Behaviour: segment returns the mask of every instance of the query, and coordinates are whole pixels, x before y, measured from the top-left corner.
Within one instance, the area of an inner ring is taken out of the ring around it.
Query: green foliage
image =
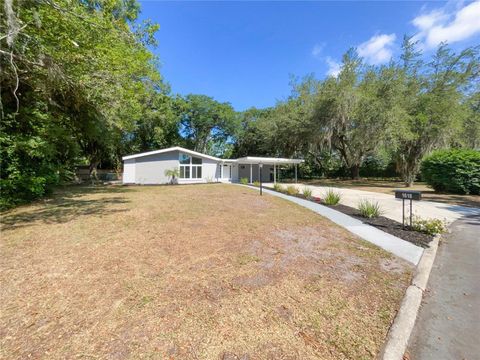
[[[284,192],[284,187],[278,183],[276,183],[273,185],[273,189],[278,192]]]
[[[180,171],[179,168],[175,168],[171,169],[168,169],[164,171],[165,176],[169,177],[170,179],[169,183],[172,184],[176,184],[180,175]]]
[[[480,194],[480,151],[459,149],[453,149],[449,150],[442,150],[434,152],[423,160],[421,168],[422,179],[428,183],[435,190],[441,192],[447,192],[459,194]]]
[[[412,226],[413,230],[431,235],[435,235],[444,233],[448,230],[445,222],[439,219],[422,219],[416,216],[412,220]]]
[[[302,193],[307,199],[311,197],[312,195],[312,190],[310,188],[306,187],[305,186],[302,190]]]
[[[260,187],[260,182],[258,181],[254,181],[253,184],[253,186]]]
[[[365,157],[375,151],[388,140],[395,118],[394,114],[395,70],[393,66],[376,68],[365,66],[354,50],[349,50],[344,56],[341,71],[337,78],[329,78],[322,83],[316,98],[316,104],[312,119],[313,134],[317,143],[323,143],[339,154],[354,179],[358,178],[360,167]]]
[[[336,205],[340,202],[341,198],[341,194],[338,192],[332,189],[328,189],[326,192],[324,197],[323,198],[323,202],[327,205]]]
[[[240,184],[245,185],[247,185],[249,181],[248,182],[248,178],[244,178],[246,177],[240,179]]]
[[[227,151],[229,138],[236,133],[238,124],[238,119],[232,106],[228,103],[219,103],[212,98],[204,95],[197,95],[189,94],[181,101],[180,108],[180,133],[185,138],[187,146],[192,149],[203,153],[208,153],[215,156],[221,156]]]
[[[416,50],[416,44],[408,37],[404,39],[402,61],[397,65],[398,83],[396,101],[399,118],[395,141],[395,157],[398,171],[407,185],[411,185],[419,171],[422,158],[436,148],[444,146],[455,139],[461,131],[463,125],[469,115],[465,110],[466,104],[465,97],[472,89],[479,75],[479,48],[468,48],[457,54],[451,51],[446,44],[441,44],[438,48],[431,61],[425,61],[420,52]]]
[[[148,22],[141,24],[135,23],[140,7],[136,0],[121,1],[115,0],[98,2],[59,0],[54,2],[25,0],[21,2],[7,1],[2,6],[9,15],[0,17],[0,82],[1,170],[0,183],[2,188],[1,201],[2,207],[11,206],[37,198],[51,191],[52,186],[66,179],[65,175],[72,172],[75,164],[87,162],[93,172],[100,164],[119,167],[121,155],[127,153],[130,133],[145,114],[149,99],[157,96],[165,88],[156,67],[156,59],[148,49],[158,26]]]
[[[358,209],[360,213],[361,216],[368,218],[375,218],[381,216],[383,212],[378,202],[375,202],[364,199],[362,199],[358,204]]]
[[[292,185],[288,185],[286,189],[286,193],[289,195],[298,195],[299,193],[299,191],[296,186]]]

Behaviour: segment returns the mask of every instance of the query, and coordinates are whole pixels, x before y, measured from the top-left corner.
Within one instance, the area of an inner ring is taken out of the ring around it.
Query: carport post
[[[250,164],[250,182],[248,183],[252,183],[252,164]]]
[[[274,184],[276,184],[276,165],[274,162]]]
[[[259,164],[259,171],[260,187],[260,194],[262,197],[262,170],[263,164]]]
[[[297,165],[295,162],[294,166],[295,170],[295,183],[297,183]]]

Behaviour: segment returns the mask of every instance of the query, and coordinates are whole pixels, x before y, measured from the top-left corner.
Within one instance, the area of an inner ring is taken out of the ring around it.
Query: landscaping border
[[[406,351],[411,334],[413,330],[427,284],[437,251],[441,235],[436,235],[430,244],[429,248],[425,249],[416,269],[415,274],[410,285],[407,289],[399,310],[389,330],[385,344],[378,358],[384,360],[402,360]]]

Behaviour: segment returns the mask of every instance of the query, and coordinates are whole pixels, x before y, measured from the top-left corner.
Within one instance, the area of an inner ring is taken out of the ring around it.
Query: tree
[[[393,98],[395,83],[395,75],[392,67],[382,67],[378,69],[371,67],[364,67],[361,60],[353,49],[344,54],[341,72],[337,78],[331,77],[324,81],[318,94],[312,122],[313,136],[312,143],[323,144],[338,152],[350,171],[352,179],[358,179],[360,167],[365,157],[379,148],[391,133],[395,109]]]
[[[465,112],[466,110],[465,119],[463,125],[462,131],[460,135],[460,140],[464,146],[468,148],[480,150],[480,90],[477,90],[467,98],[465,102]]]
[[[446,44],[440,44],[431,62],[425,63],[421,58],[421,53],[415,50],[416,44],[406,36],[403,43],[403,53],[398,68],[400,83],[397,100],[402,112],[400,130],[398,136],[399,141],[396,153],[397,168],[407,186],[411,186],[420,168],[422,158],[434,149],[446,145],[459,131],[465,119],[462,102],[469,87],[479,75],[479,65],[478,48],[468,48],[457,54],[453,53]]]
[[[224,151],[225,145],[229,142],[236,132],[238,124],[238,118],[232,106],[228,103],[219,103],[212,98],[204,95],[196,95],[190,94],[185,97],[180,107],[180,135],[185,139],[187,146],[197,151],[217,155]]]
[[[146,46],[154,45],[153,36],[158,26],[150,23],[136,24],[139,6],[135,0],[75,1],[59,0],[53,1],[49,0],[13,2],[9,0],[4,2],[5,16],[0,18],[0,83],[1,169],[0,184],[2,188],[1,206],[8,206],[42,196],[54,185],[71,174],[75,164],[81,161],[88,161],[92,170],[102,161],[113,162],[118,160],[119,139],[129,130],[142,114],[143,106],[142,100],[161,86],[161,78],[156,68],[156,59]]]

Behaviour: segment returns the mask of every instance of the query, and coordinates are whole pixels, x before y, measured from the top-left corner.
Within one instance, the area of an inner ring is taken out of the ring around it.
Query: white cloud
[[[328,68],[327,75],[330,76],[337,77],[339,74],[340,73],[342,64],[337,62],[330,57],[326,57],[326,59],[325,60],[328,66]]]
[[[325,44],[323,43],[321,44],[315,44],[313,48],[311,53],[313,57],[317,58],[318,59],[320,58],[323,50],[325,46]]]
[[[382,34],[380,35],[376,35],[372,37],[367,41],[359,45],[357,49],[359,55],[365,59],[368,63],[377,65],[383,63],[387,62],[391,59],[392,55],[392,47],[396,39],[396,34]]]
[[[439,43],[444,42],[452,43],[465,40],[477,34],[480,34],[480,1],[476,1],[465,6],[448,11],[446,8],[433,10],[422,14],[414,18],[412,23],[419,31],[415,38],[423,42],[426,48],[436,47]]]

